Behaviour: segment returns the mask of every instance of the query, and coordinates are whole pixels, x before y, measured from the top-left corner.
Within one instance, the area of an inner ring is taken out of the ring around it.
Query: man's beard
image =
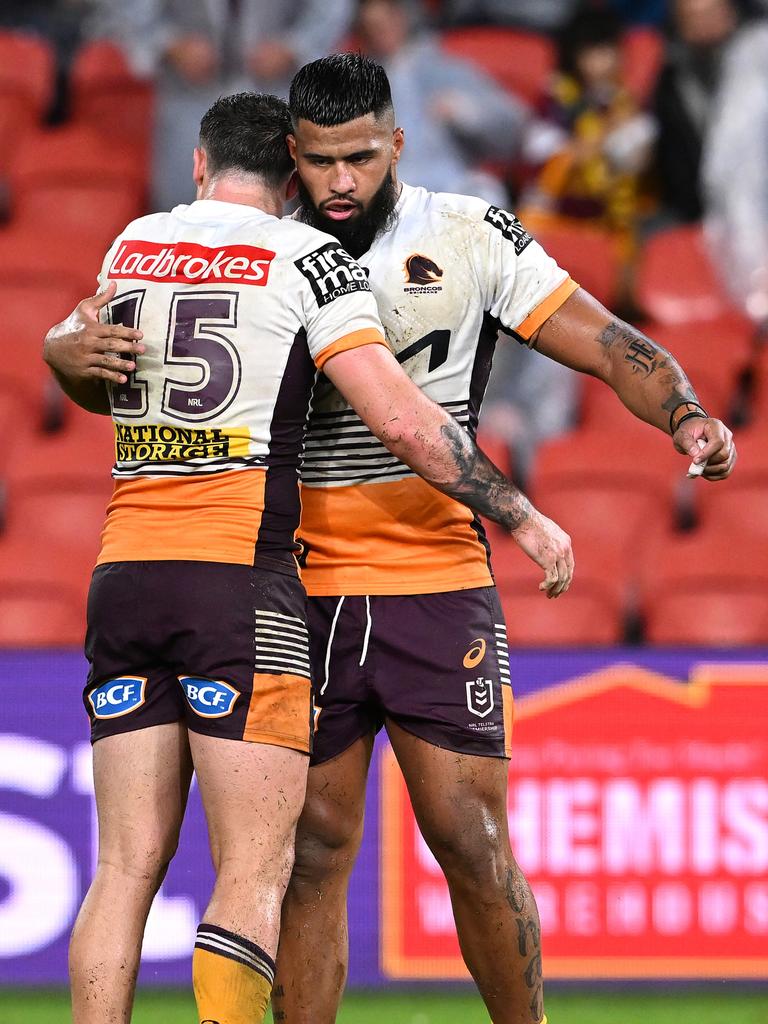
[[[390,169],[367,207],[346,220],[337,221],[327,216],[314,204],[308,191],[299,176],[298,181],[298,191],[302,206],[300,216],[304,223],[330,234],[337,238],[347,252],[356,259],[367,252],[377,235],[391,226],[395,218],[395,209],[398,199],[398,191]]]

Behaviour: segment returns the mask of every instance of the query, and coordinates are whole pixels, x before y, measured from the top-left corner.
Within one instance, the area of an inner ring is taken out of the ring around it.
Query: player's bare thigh
[[[240,935],[251,936],[256,918],[261,922],[259,941],[270,955],[275,953],[280,904],[293,861],[295,832],[305,795],[309,759],[306,754],[290,748],[269,744],[223,739],[190,732],[190,743],[201,795],[207,818],[212,857],[217,874],[217,885],[205,917]]]
[[[106,737],[95,743],[93,750],[93,768],[99,827],[99,861],[121,866],[127,871],[139,870],[145,865],[169,860],[174,852],[190,786],[192,768],[187,729],[183,723],[176,722]]]

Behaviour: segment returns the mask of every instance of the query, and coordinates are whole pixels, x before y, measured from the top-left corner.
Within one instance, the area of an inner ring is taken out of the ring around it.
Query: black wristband
[[[709,418],[708,414],[698,402],[692,401],[683,401],[674,408],[670,414],[670,434],[674,435],[684,421],[690,418],[698,417],[703,418]],[[684,410],[682,415],[676,418],[676,414],[682,410]]]

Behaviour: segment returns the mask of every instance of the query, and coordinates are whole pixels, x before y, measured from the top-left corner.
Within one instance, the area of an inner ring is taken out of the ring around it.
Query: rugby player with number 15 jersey
[[[129,1020],[146,916],[176,845],[194,766],[207,819],[217,881],[194,944],[193,982],[200,1020],[212,1024],[256,1024],[265,1014],[273,983],[281,904],[292,861],[295,826],[303,801],[312,733],[311,675],[304,593],[295,556],[300,507],[298,471],[311,390],[318,370],[337,387],[375,437],[434,486],[513,530],[532,517],[529,502],[477,449],[457,421],[423,394],[403,372],[385,342],[366,274],[335,239],[305,224],[280,218],[293,166],[284,141],[291,127],[287,106],[275,97],[241,94],[220,99],[203,118],[194,164],[198,201],[129,223],[105,256],[99,280],[104,290],[89,311],[103,310],[105,337],[144,339],[131,371],[106,388],[100,372],[65,387],[83,405],[114,418],[116,435],[115,485],[89,594],[86,652],[91,667],[83,698],[91,723],[99,830],[99,866],[74,927],[70,955],[74,1023],[87,1024]],[[83,324],[82,307],[48,337],[48,351]]]

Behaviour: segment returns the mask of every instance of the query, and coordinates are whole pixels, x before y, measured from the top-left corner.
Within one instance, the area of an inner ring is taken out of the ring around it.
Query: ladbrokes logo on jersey
[[[169,244],[132,240],[121,244],[108,272],[108,277],[114,279],[141,279],[164,283],[233,283],[264,286],[268,283],[270,265],[276,254],[272,251],[252,246],[238,245],[216,248],[185,242]]]
[[[342,247],[334,243],[329,243],[296,261],[295,266],[309,282],[320,307],[344,295],[359,291],[370,291],[366,272]]]
[[[522,224],[514,215],[495,206],[490,206],[484,219],[500,231],[505,238],[514,243],[515,253],[519,255],[533,240],[532,236],[528,233]]]

